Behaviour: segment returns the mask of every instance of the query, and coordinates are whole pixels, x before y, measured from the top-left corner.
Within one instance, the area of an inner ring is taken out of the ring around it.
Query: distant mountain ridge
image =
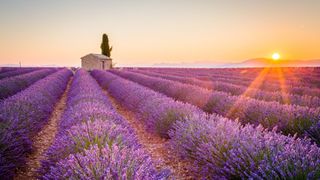
[[[283,67],[320,67],[320,59],[306,60],[285,60],[273,61],[272,59],[262,58],[256,58],[252,59],[249,59],[239,63],[223,63],[222,61],[216,62],[205,61],[205,62],[183,63],[184,62],[178,63],[165,63],[149,64],[143,65],[139,64],[121,65],[119,66],[122,67],[159,67],[186,68],[231,68],[254,67],[278,67],[276,66]],[[25,66],[24,65],[21,67],[64,67],[54,64],[50,64],[52,65],[44,65],[38,66],[40,65],[34,66],[33,65]],[[19,64],[0,64],[0,67],[19,67]]]
[[[238,63],[212,63],[208,62],[202,63],[198,62],[190,63],[160,63],[154,64],[150,67],[165,67],[180,68],[178,67],[185,68],[232,68],[253,67],[320,67],[320,59],[308,60],[281,60],[275,61],[271,59],[265,58],[254,58],[256,59],[251,59]]]

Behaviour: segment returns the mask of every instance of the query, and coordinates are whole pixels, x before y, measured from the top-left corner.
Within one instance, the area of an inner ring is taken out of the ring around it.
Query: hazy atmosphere
[[[0,179],[10,180],[57,179],[159,180],[224,179],[285,179],[308,180],[320,179],[320,4],[320,0],[151,0],[63,0],[58,1],[40,0],[0,0]]]
[[[320,51],[320,9],[320,1],[315,0],[299,1],[288,0],[276,1],[256,1],[252,0],[238,1],[222,1],[204,0],[194,1],[186,0],[154,1],[139,1],[71,0],[60,1],[38,0],[29,1],[21,0],[0,0],[0,11],[0,64],[18,64],[20,60],[23,65],[45,65],[80,66],[80,57],[88,53],[100,53],[101,33],[108,33],[113,50],[111,55],[117,66],[148,65],[164,63],[215,63],[238,62],[252,58],[270,58],[273,52],[279,52],[283,59],[317,59]]]

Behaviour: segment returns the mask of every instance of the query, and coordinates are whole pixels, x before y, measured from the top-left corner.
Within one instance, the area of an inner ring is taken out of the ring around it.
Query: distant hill
[[[153,64],[152,67],[162,67],[166,68],[164,67],[181,68],[221,68],[225,67],[225,65],[220,63],[159,63],[157,64]]]
[[[19,67],[21,65],[17,64],[0,64],[0,67]]]
[[[228,64],[225,65],[225,67],[309,67],[320,66],[320,59],[312,60],[285,60],[273,61],[272,59],[262,58],[257,58],[255,59],[251,59],[244,61],[240,63]]]
[[[273,61],[272,59],[262,58],[254,58],[256,59],[251,59],[238,63],[209,63],[211,62],[201,63],[196,62],[194,63],[162,63],[154,64],[150,67],[160,67],[189,68],[222,68],[253,67],[316,67],[314,66],[320,67],[320,59],[312,60],[285,60]]]
[[[23,67],[63,67],[58,65],[52,64],[48,64],[50,65],[25,65],[27,66],[23,65],[21,66]],[[0,64],[0,67],[20,67],[20,65],[18,64]]]
[[[140,65],[142,64],[135,64],[121,65],[118,67],[162,67],[183,68],[235,68],[240,67],[238,68],[245,67],[273,67],[277,66],[284,67],[316,67],[314,66],[320,67],[320,59],[308,60],[285,60],[273,61],[272,59],[262,58],[254,58],[256,59],[251,59],[238,63],[223,63],[223,61],[218,61],[212,62],[208,61],[204,62],[197,61],[193,63],[163,63]],[[63,67],[55,64],[50,64],[48,65],[31,65],[27,66],[21,65],[24,67]],[[0,64],[0,67],[19,67],[19,64]]]

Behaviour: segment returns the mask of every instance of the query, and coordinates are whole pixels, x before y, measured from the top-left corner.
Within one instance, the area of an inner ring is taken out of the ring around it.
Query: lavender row
[[[307,94],[311,96],[317,96],[319,97],[318,93],[320,92],[318,87],[312,87],[311,82],[309,85],[303,84],[297,84],[295,85],[287,81],[285,78],[281,77],[281,80],[280,78],[275,82],[274,83],[270,82],[262,76],[257,76],[255,80],[251,80],[247,81],[240,78],[231,77],[225,76],[227,77],[216,75],[207,75],[209,76],[204,76],[200,77],[194,76],[196,78],[204,80],[219,81],[227,82],[231,83],[259,89],[272,92],[275,91],[281,91],[285,90],[288,93],[302,95]],[[181,73],[180,76],[182,75]],[[251,86],[254,85],[253,87]]]
[[[159,179],[164,178],[169,174],[165,171],[159,173],[155,170],[150,157],[141,147],[133,130],[122,116],[120,116],[112,106],[109,100],[95,80],[84,70],[78,70],[76,73],[68,95],[67,106],[59,125],[59,129],[54,142],[46,153],[47,160],[42,162],[42,166],[39,172],[42,176],[41,179]]]
[[[20,91],[26,88],[35,82],[54,72],[56,72],[56,69],[40,69],[42,70],[38,70],[24,74],[12,77],[7,78],[0,80],[0,100],[8,97],[15,94]]]
[[[98,81],[101,86],[109,91],[112,96],[116,98],[118,102],[119,102],[128,109],[137,113],[141,118],[146,120],[145,123],[150,131],[158,134],[162,137],[169,138],[167,133],[173,123],[177,120],[184,116],[188,116],[194,112],[203,112],[198,108],[191,105],[176,101],[162,94],[141,86],[136,83],[126,80],[108,72],[94,70],[91,75]]]
[[[171,143],[176,151],[183,157],[195,160],[196,168],[202,175],[208,179],[320,179],[320,149],[317,145],[312,143],[307,139],[300,139],[295,137],[282,135],[274,131],[268,131],[261,126],[255,127],[251,125],[242,125],[236,121],[227,120],[217,116],[197,115],[192,117],[188,117],[174,124],[173,130],[170,131]]]
[[[235,79],[233,79],[226,77],[222,78],[212,77],[208,77],[210,78],[205,78],[205,79],[213,81],[218,81],[229,82],[235,84],[244,85],[242,86],[250,87],[260,89],[266,91],[274,92],[275,91],[279,91],[287,93],[299,95],[303,96],[304,95],[320,97],[320,89],[318,88],[313,88],[305,86],[296,86],[289,84],[284,81],[283,82],[285,83],[281,84],[273,85],[269,83],[258,82],[262,79],[257,78],[257,81],[253,82],[249,82]],[[253,87],[252,86],[252,84],[256,84]]]
[[[258,77],[258,76],[254,78],[256,78],[255,85],[253,88],[255,88],[267,91],[278,91],[285,90],[287,94],[288,93],[294,94],[303,95],[315,96],[320,97],[320,89],[316,88],[309,87],[304,85],[293,85],[289,83],[286,82],[283,78],[281,79],[282,83],[281,85],[280,81],[279,79],[277,83],[269,83],[265,78],[263,74],[262,76]],[[196,73],[188,72],[175,72],[175,70],[168,70],[164,69],[166,70],[155,70],[152,72],[158,72],[166,74],[171,74],[179,76],[195,78],[202,80],[208,80],[213,81],[226,82],[234,84],[241,85],[248,87],[252,85],[253,81],[251,80],[246,81],[240,77],[239,76],[235,77],[216,75],[204,74],[200,76]],[[319,77],[315,78],[319,80]]]
[[[256,127],[249,125],[243,126],[237,122],[222,117],[214,114],[208,115],[198,109],[197,107],[174,100],[140,85],[104,71],[95,70],[91,73],[98,81],[102,87],[106,88],[115,98],[128,108],[143,117],[145,121],[153,130],[161,135],[165,133],[171,138],[170,141],[177,153],[195,163],[195,169],[199,172],[203,179],[282,179],[288,179],[298,177],[302,179],[314,179],[319,178],[320,164],[320,148],[310,142],[309,140],[286,136],[280,134],[273,131],[267,131],[260,126]]]
[[[17,67],[0,67],[0,73],[6,73],[4,72],[12,71],[18,69]]]
[[[68,81],[72,73],[68,69],[63,69],[37,82],[21,92],[4,100],[0,104],[0,177],[5,177],[9,179],[13,177],[15,169],[24,165],[27,154],[32,151],[32,138],[46,123],[50,115],[54,108],[54,106],[65,89]]]
[[[16,70],[10,71],[3,73],[0,74],[0,79],[8,78],[9,77],[13,77],[19,75],[20,75],[31,72],[37,70],[41,69],[39,68],[20,68],[22,69],[18,69]]]
[[[264,91],[259,89],[242,86],[229,83],[214,81],[206,81],[193,78],[163,74],[145,71],[132,71],[139,73],[147,75],[154,77],[157,77],[171,80],[189,84],[198,86],[212,90],[225,92],[234,95],[241,95],[259,100],[268,101],[276,101],[283,104],[293,104],[302,106],[315,107],[320,107],[320,98],[312,96],[304,95],[305,96],[296,95],[278,91],[274,92]]]
[[[241,84],[245,86],[249,87],[254,84],[256,85],[252,88],[257,88],[262,90],[271,91],[284,91],[288,93],[302,95],[307,94],[311,96],[319,96],[318,92],[319,93],[320,91],[318,83],[305,83],[301,82],[293,83],[295,81],[290,81],[286,79],[284,78],[286,77],[279,77],[276,82],[271,82],[267,79],[265,79],[262,74],[262,76],[257,76],[255,80],[246,81],[240,78],[236,78],[225,76],[227,77],[221,77],[216,75],[212,75],[207,77],[203,77],[202,79],[208,79],[214,81],[221,81],[232,82],[236,84]],[[313,81],[317,80],[315,79],[315,77]]]
[[[169,69],[174,71],[175,72],[185,72],[196,73],[200,75],[209,74],[215,74],[226,75],[237,76],[241,75],[241,76],[250,78],[255,77],[259,74],[266,69],[268,69],[271,71],[278,71],[279,69],[283,72],[285,76],[291,78],[302,77],[306,77],[310,76],[313,77],[319,75],[320,75],[320,68],[318,67],[294,67],[292,68],[284,67],[278,68],[280,67],[269,67],[267,68],[140,68],[138,69],[151,70],[155,70],[159,71],[164,70],[164,71],[169,70]],[[271,72],[268,76],[268,77],[273,78],[277,78],[277,74],[272,74]]]
[[[239,119],[241,123],[245,124],[248,123],[256,125],[260,124],[267,128],[271,129],[275,127],[287,134],[293,134],[297,133],[302,136],[308,129],[319,121],[320,112],[320,108],[312,108],[290,105],[285,105],[274,102],[269,102],[261,101],[241,96],[233,96],[227,93],[215,91],[211,91],[207,89],[196,86],[181,83],[174,81],[148,76],[141,74],[126,71],[112,70],[111,72],[125,78],[133,81],[157,91],[175,99],[192,104],[199,107],[203,110],[210,113],[216,113],[231,119]]]
[[[246,69],[245,71],[241,70],[239,71],[238,69],[238,73],[232,74],[230,72],[226,72],[225,77],[238,77],[245,78],[250,81],[251,81],[255,80],[258,76],[262,74],[265,75],[265,80],[269,82],[277,82],[279,81],[279,77],[281,76],[285,79],[288,84],[295,85],[300,86],[298,85],[313,87],[320,87],[319,84],[314,84],[320,82],[318,78],[319,78],[319,68],[294,68],[290,69],[286,68],[281,68],[277,67],[279,68],[264,68],[259,71],[255,73],[250,73],[253,71],[250,69]],[[214,71],[210,74],[221,75],[222,75],[223,70],[219,71]],[[235,69],[232,70],[235,71]],[[306,72],[301,72],[304,71]]]
[[[236,79],[239,81],[245,81],[250,82],[254,81],[257,77],[263,77],[264,83],[269,84],[275,84],[279,83],[279,79],[282,78],[287,82],[285,83],[294,86],[302,86],[315,87],[320,88],[320,79],[319,81],[320,74],[316,73],[319,68],[292,68],[295,70],[291,70],[286,68],[265,68],[257,70],[256,69],[248,68],[234,69],[236,68],[222,69],[182,69],[176,68],[174,69],[154,69],[155,71],[166,72],[174,73],[185,74],[196,76],[203,78],[210,76],[217,78],[221,78]],[[298,73],[303,69],[307,69],[309,73],[302,73],[304,74]],[[148,70],[153,71],[153,69],[145,69]]]

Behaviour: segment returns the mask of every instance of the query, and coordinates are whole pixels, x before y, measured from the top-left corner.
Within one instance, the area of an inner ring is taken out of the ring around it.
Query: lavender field
[[[219,179],[320,179],[320,68],[316,67],[283,68],[278,67],[262,68],[224,68],[220,69],[192,68],[121,68],[109,70],[99,70],[87,71],[83,69],[72,70],[65,68],[7,68],[0,69],[0,179]]]

